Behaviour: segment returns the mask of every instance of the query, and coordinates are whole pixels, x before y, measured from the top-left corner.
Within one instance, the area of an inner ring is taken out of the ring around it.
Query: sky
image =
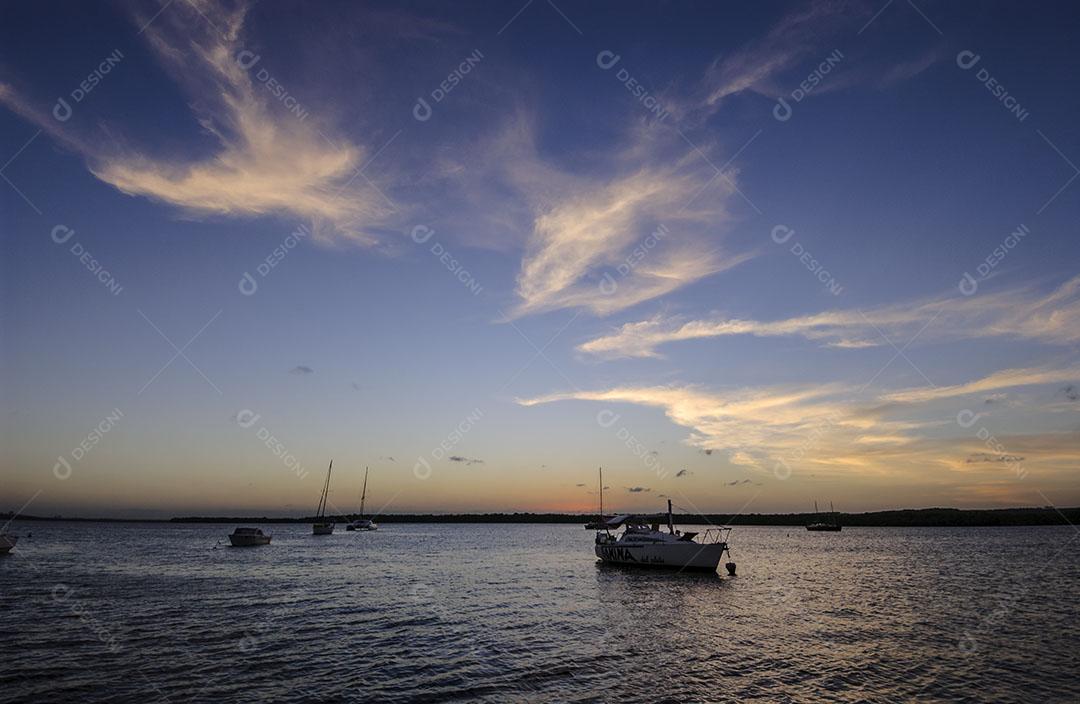
[[[815,501],[851,512],[905,507],[1080,506],[1080,132],[1077,128],[1080,13],[1073,5],[909,1],[720,3],[704,2],[319,3],[149,1],[109,3],[4,3],[0,25],[0,415],[0,510],[66,516],[312,515],[332,458],[331,511],[356,511],[365,468],[370,468],[368,512],[595,511],[602,465],[605,508],[718,512],[807,511]]]

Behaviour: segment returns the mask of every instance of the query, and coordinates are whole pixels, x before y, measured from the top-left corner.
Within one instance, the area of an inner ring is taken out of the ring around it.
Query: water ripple
[[[740,572],[736,578],[636,571],[595,564],[590,533],[571,526],[452,526],[386,525],[377,533],[345,533],[314,539],[306,526],[277,526],[271,547],[237,551],[221,545],[230,527],[54,523],[12,527],[35,533],[0,563],[0,642],[5,643],[0,701],[161,702],[212,701],[251,702],[694,701],[843,702],[915,700],[1020,702],[1080,700],[1079,542],[1069,528],[961,529],[855,529],[824,535],[784,528],[738,528],[732,537]]]

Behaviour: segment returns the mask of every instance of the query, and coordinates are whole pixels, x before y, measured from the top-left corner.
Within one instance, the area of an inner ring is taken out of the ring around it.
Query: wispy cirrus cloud
[[[780,19],[763,38],[754,40],[735,51],[718,57],[707,72],[703,82],[705,89],[705,104],[715,107],[728,96],[748,90],[775,97],[785,91],[777,85],[777,77],[792,69],[816,52],[821,51],[826,40],[836,36],[866,13],[866,9],[859,3],[828,0],[817,0]]]
[[[888,402],[909,403],[920,403],[1011,388],[1067,382],[1080,380],[1080,365],[1062,367],[1037,367],[1004,369],[975,380],[961,384],[898,391],[884,394],[881,399]]]
[[[778,463],[817,471],[885,473],[934,464],[956,471],[972,471],[966,458],[989,449],[984,440],[955,420],[955,409],[943,418],[939,412],[917,414],[920,405],[995,390],[1041,385],[1059,389],[1062,381],[1080,379],[1080,366],[1003,370],[963,384],[947,387],[907,389],[869,395],[852,385],[832,384],[797,387],[764,387],[717,391],[691,386],[617,387],[603,390],[556,393],[517,401],[526,406],[570,400],[632,404],[661,409],[670,421],[691,431],[685,442],[706,452],[725,451],[730,463],[775,471]],[[1021,454],[1033,462],[1043,462],[1060,469],[1073,458],[1080,458],[1080,434],[1073,432],[1048,433],[1049,445],[1014,439],[1014,444],[1006,444],[1010,454]],[[949,438],[939,437],[942,430],[954,429]],[[1049,398],[1054,394],[1048,390],[1042,397]]]
[[[733,455],[762,459],[796,445],[819,427],[846,425],[860,433],[882,425],[875,413],[857,408],[848,397],[853,389],[840,385],[820,385],[797,388],[752,388],[727,391],[713,391],[691,386],[618,387],[600,391],[581,391],[551,394],[517,401],[526,406],[569,400],[583,400],[613,403],[627,403],[660,408],[673,423],[692,429],[688,444],[706,450],[726,450]]]
[[[797,336],[831,347],[851,349],[887,345],[883,334],[891,340],[908,339],[919,332],[919,340],[997,337],[1012,337],[1062,345],[1074,344],[1080,340],[1080,276],[1075,276],[1047,294],[1040,294],[1027,287],[970,297],[955,295],[905,304],[898,304],[862,310],[836,310],[774,321],[726,318],[679,321],[657,316],[646,320],[624,324],[614,333],[585,342],[578,347],[579,351],[607,358],[660,356],[659,347],[673,342],[737,335],[764,337]]]
[[[733,168],[720,179],[704,156],[676,141],[675,133],[638,127],[629,130],[621,146],[590,163],[587,172],[569,171],[542,159],[535,146],[534,130],[529,119],[519,119],[503,137],[496,153],[514,157],[498,160],[507,174],[503,181],[514,184],[532,217],[515,289],[520,302],[510,311],[510,318],[564,308],[583,308],[597,315],[606,315],[661,296],[750,259],[751,253],[734,254],[723,250],[717,242],[733,221],[731,198],[738,192]]]
[[[537,217],[517,281],[517,292],[522,301],[514,312],[518,315],[569,307],[582,307],[602,316],[661,296],[698,280],[744,262],[750,255],[724,256],[709,246],[699,232],[709,225],[709,215],[702,209],[689,210],[684,207],[707,180],[662,169],[645,168],[637,172],[594,187],[589,192],[564,199]],[[723,213],[713,212],[715,227],[723,223]],[[646,253],[643,243],[656,241],[655,247]],[[641,245],[640,259],[633,250]]]
[[[214,146],[206,157],[154,156],[118,141],[77,133],[74,127],[59,124],[11,86],[0,87],[0,101],[39,126],[85,158],[93,175],[128,195],[145,197],[174,206],[188,216],[238,216],[285,215],[310,221],[317,238],[372,244],[377,241],[371,230],[385,220],[393,210],[373,184],[357,172],[373,150],[340,137],[331,138],[332,128],[310,113],[301,118],[279,102],[254,77],[263,66],[251,64],[257,54],[245,51],[244,36],[247,3],[180,2],[161,9],[157,16],[138,14],[133,18],[162,67],[189,95],[193,116]]]

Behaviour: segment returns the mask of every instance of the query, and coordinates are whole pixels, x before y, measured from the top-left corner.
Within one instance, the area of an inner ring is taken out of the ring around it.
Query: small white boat
[[[364,508],[366,496],[366,490],[368,475],[368,471],[365,467],[365,476],[362,493],[359,518],[352,521],[346,525],[346,531],[373,531],[379,529],[373,520],[364,518]]]
[[[726,527],[709,529],[702,533],[677,531],[674,527],[669,499],[667,532],[661,531],[659,521],[648,523],[645,519],[624,515],[606,521],[607,528],[596,533],[595,554],[605,563],[686,570],[714,572],[725,552],[729,556],[727,536],[731,529]],[[735,563],[730,561],[725,565],[729,574],[735,575]],[[617,536],[610,532],[620,526],[624,528],[623,534]]]
[[[312,531],[313,535],[329,535],[333,533],[335,525],[332,521],[327,520],[325,513],[327,504],[328,493],[332,469],[332,461],[331,459],[323,490],[317,510],[316,520]]]
[[[0,554],[8,554],[12,548],[14,548],[18,540],[17,536],[4,533],[0,535]]]
[[[229,536],[230,544],[235,547],[245,547],[265,545],[270,544],[272,535],[264,534],[260,528],[238,527]]]

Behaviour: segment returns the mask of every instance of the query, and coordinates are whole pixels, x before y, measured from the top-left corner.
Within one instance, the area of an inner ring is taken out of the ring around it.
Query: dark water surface
[[[850,528],[836,534],[772,527],[737,527],[730,538],[739,576],[730,578],[600,567],[592,554],[592,533],[570,525],[384,525],[378,532],[312,537],[308,525],[271,526],[273,545],[254,549],[225,548],[229,525],[15,523],[9,530],[25,537],[11,555],[0,559],[0,701],[137,702],[671,701],[857,702],[938,701],[1050,702],[1080,700],[1080,540],[1072,527],[933,529]]]

